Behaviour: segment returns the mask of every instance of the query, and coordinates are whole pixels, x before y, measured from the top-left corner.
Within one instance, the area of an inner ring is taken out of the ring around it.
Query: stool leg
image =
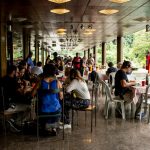
[[[39,143],[39,117],[37,115],[37,137]]]
[[[6,119],[5,114],[2,119],[2,124],[4,132],[5,138],[6,136],[7,133],[5,132],[7,132],[6,125]]]
[[[93,110],[91,110],[91,134],[93,130]]]
[[[140,122],[142,119],[142,112],[143,104],[142,102],[140,109]]]
[[[74,123],[74,111],[72,107],[72,132],[74,127],[73,125]]]
[[[125,111],[124,102],[121,102],[121,106],[122,114],[122,119],[125,119]]]
[[[85,110],[85,126],[86,128],[87,116],[87,112]]]
[[[78,110],[76,111],[77,117],[77,127],[79,125],[78,118]]]
[[[104,116],[106,116],[106,112],[107,102],[105,100],[104,109]]]
[[[105,107],[106,111],[105,119],[108,119],[108,115],[109,107],[109,102],[106,103],[106,109]]]
[[[150,121],[150,104],[148,107],[149,111],[148,109],[149,112],[148,113],[148,124]]]
[[[95,106],[95,128],[96,126],[96,125],[97,121],[96,123],[97,119],[96,108]]]

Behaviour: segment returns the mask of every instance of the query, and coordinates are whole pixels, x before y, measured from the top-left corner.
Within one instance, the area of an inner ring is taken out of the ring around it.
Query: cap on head
[[[127,68],[132,67],[131,62],[129,61],[124,61],[122,65],[122,68]]]

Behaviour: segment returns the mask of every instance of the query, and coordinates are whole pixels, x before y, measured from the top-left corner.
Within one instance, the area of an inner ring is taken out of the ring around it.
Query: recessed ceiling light
[[[92,32],[96,31],[96,29],[85,29],[86,32]]]
[[[129,1],[131,0],[108,0],[115,3],[124,3]]]
[[[82,34],[87,35],[92,35],[94,33],[90,32],[85,32]]]
[[[120,11],[116,9],[106,9],[98,11],[103,14],[108,15],[114,14]]]
[[[48,0],[48,1],[60,4],[63,3],[65,3],[70,1],[72,0]]]
[[[65,35],[67,33],[65,32],[57,32],[58,35]]]
[[[66,29],[62,28],[58,29],[57,28],[57,32],[63,32],[68,31]]]
[[[56,14],[63,14],[71,12],[70,11],[70,10],[63,8],[56,8],[58,9],[53,9],[49,11]]]

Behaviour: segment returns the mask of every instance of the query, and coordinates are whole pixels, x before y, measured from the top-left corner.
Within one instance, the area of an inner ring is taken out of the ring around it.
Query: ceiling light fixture
[[[66,35],[66,32],[57,32],[58,35]]]
[[[96,31],[96,29],[85,29],[86,32],[92,32]]]
[[[92,35],[94,33],[90,32],[85,32],[82,34],[87,35]]]
[[[63,8],[56,8],[58,9],[53,9],[49,11],[56,14],[61,14],[59,15],[63,14],[71,12],[70,11],[70,10]]]
[[[131,0],[108,0],[115,3],[124,3],[129,1]]]
[[[68,31],[66,29],[62,28],[58,29],[57,28],[57,32],[63,32]]]
[[[120,11],[116,9],[106,9],[98,11],[103,14],[108,15],[114,14]]]
[[[65,3],[70,1],[72,0],[48,0],[48,1],[60,4],[63,3]]]

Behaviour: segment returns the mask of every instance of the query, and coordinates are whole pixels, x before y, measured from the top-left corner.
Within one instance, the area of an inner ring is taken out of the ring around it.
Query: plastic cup
[[[142,86],[145,86],[146,85],[146,81],[142,81]]]

